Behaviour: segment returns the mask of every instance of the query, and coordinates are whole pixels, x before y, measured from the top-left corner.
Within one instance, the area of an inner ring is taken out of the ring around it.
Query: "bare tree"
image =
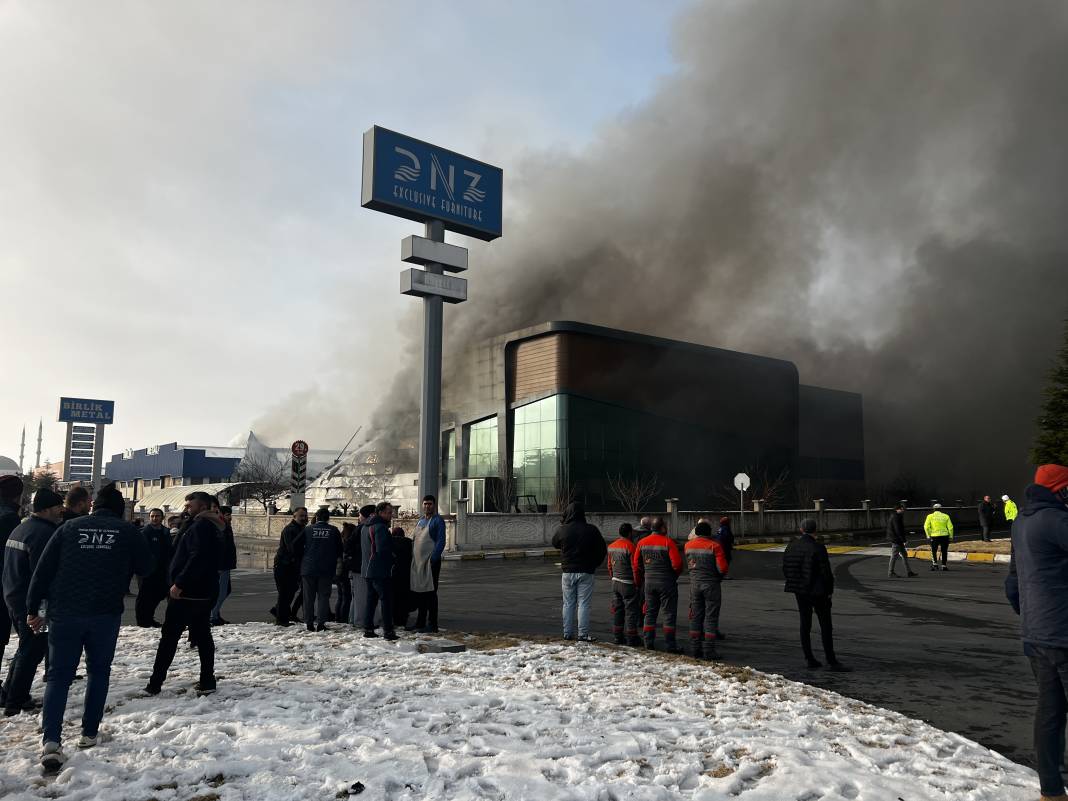
[[[487,498],[497,512],[510,512],[518,506],[517,489],[518,485],[507,457],[502,455],[499,459],[497,472],[499,476],[498,480],[487,479],[486,484]]]
[[[753,467],[748,467],[743,470],[750,478],[750,488],[743,493],[747,500],[763,500],[768,508],[779,506],[788,499],[792,488],[789,469],[784,467],[775,473],[764,466]],[[735,508],[740,501],[739,492],[732,480],[715,486],[712,491],[715,502],[725,509]]]
[[[606,475],[610,492],[626,512],[633,514],[638,514],[644,510],[649,502],[661,492],[662,483],[657,473],[650,476],[638,476],[632,479],[626,478],[620,473],[615,476]]]
[[[247,454],[239,464],[233,476],[233,481],[247,484],[242,489],[245,497],[253,499],[262,505],[266,515],[271,502],[277,499],[287,492],[290,486],[291,470],[289,462],[282,462],[269,453],[263,454]]]

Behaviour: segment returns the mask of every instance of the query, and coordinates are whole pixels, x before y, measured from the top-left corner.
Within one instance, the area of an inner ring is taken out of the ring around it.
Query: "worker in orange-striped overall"
[[[613,594],[612,608],[613,618],[613,631],[616,644],[638,646],[642,644],[638,634],[638,629],[641,612],[641,589],[634,583],[633,558],[636,550],[634,529],[628,522],[620,525],[618,538],[608,546],[608,557],[607,562]]]
[[[690,578],[690,638],[695,658],[711,660],[719,658],[716,648],[721,601],[721,581],[728,573],[728,564],[724,548],[713,536],[711,526],[706,522],[699,522],[695,528],[695,538],[685,544],[685,560]]]
[[[664,610],[663,630],[665,641],[665,650],[672,653],[681,653],[676,641],[676,622],[678,597],[677,580],[683,569],[683,561],[677,546],[667,534],[667,527],[663,518],[657,517],[652,522],[653,533],[638,541],[634,556],[633,566],[636,583],[643,587],[645,597],[643,635],[645,648],[654,650],[656,628],[660,609]]]

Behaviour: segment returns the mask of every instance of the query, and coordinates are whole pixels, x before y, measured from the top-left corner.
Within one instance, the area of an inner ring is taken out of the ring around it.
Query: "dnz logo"
[[[431,154],[429,182],[431,191],[437,191],[439,178],[443,189],[450,200],[455,201],[456,182],[455,165],[449,164],[447,171],[443,168],[436,154]],[[394,173],[395,180],[412,183],[418,180],[422,172],[422,164],[415,154],[404,148],[395,145],[394,151],[408,162],[397,167]],[[477,187],[483,176],[465,168],[462,175],[469,180],[462,192],[463,200],[473,203],[482,203],[486,197],[485,191]]]
[[[115,533],[102,532],[96,531],[87,531],[80,533],[78,541],[79,545],[110,546],[114,544],[115,540]]]

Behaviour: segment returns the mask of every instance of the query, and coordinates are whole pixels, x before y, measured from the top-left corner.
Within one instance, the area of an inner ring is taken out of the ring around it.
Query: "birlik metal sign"
[[[114,401],[106,400],[97,400],[62,397],[60,402],[58,422],[69,423],[112,424],[114,413]]]
[[[104,426],[114,422],[114,401],[61,397],[59,405],[58,422],[66,423],[64,474],[62,478],[64,482],[81,481],[99,488],[102,465]]]
[[[488,241],[502,236],[503,171],[497,167],[375,125],[364,134],[362,206],[420,222],[441,221],[447,230]]]
[[[425,270],[409,269],[401,273],[401,293],[424,298],[424,329],[422,387],[419,446],[419,495],[440,493],[440,439],[443,302],[460,303],[467,299],[467,281],[443,272],[459,272],[468,269],[468,250],[443,242],[446,230],[488,241],[501,237],[503,210],[503,171],[499,168],[440,147],[376,126],[364,133],[362,207],[425,223],[425,237],[411,236],[402,241],[402,261],[425,266]]]

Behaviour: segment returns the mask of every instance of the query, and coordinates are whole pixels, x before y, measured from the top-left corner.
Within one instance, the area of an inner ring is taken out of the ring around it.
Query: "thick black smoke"
[[[449,315],[449,347],[549,319],[573,319],[791,359],[799,365],[803,381],[865,393],[868,468],[875,484],[907,472],[945,493],[1016,491],[1023,483],[1041,386],[1068,310],[1068,82],[1068,7],[1062,3],[951,0],[720,2],[701,3],[680,18],[675,39],[678,69],[647,102],[610,123],[582,153],[537,153],[506,175],[506,236],[489,247],[472,244],[471,301]]]

